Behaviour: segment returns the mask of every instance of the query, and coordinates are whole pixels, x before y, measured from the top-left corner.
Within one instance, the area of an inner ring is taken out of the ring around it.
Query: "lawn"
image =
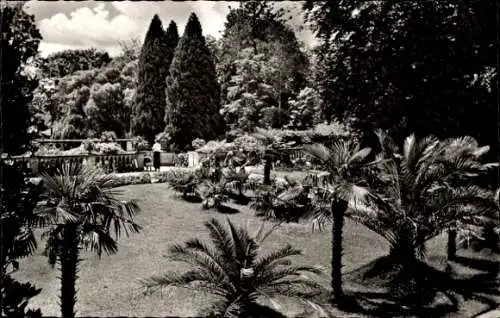
[[[164,258],[168,246],[175,242],[181,242],[190,237],[207,238],[203,223],[213,217],[220,219],[229,218],[235,223],[244,226],[246,223],[251,230],[256,230],[263,221],[253,215],[253,211],[245,207],[238,207],[241,213],[226,215],[201,209],[201,204],[188,203],[180,199],[164,184],[145,184],[122,187],[124,198],[138,200],[142,211],[136,221],[143,227],[143,231],[130,237],[124,237],[119,240],[119,250],[117,254],[109,256],[105,255],[100,260],[92,254],[82,254],[84,260],[79,274],[77,311],[79,316],[199,316],[209,305],[207,295],[181,289],[166,289],[161,293],[144,296],[138,283],[138,279],[170,270],[186,270],[183,264],[170,262]],[[329,279],[331,247],[329,231],[312,233],[310,224],[283,224],[274,232],[262,246],[264,252],[283,246],[288,243],[303,250],[304,254],[294,259],[296,263],[313,265],[317,264],[325,266],[325,275],[321,279],[328,287]],[[21,262],[20,269],[14,276],[21,281],[29,280],[43,291],[30,302],[30,306],[41,309],[45,316],[59,316],[59,288],[58,271],[47,264],[47,258],[42,255],[42,247],[34,255]],[[364,227],[347,220],[345,227],[345,251],[343,260],[345,272],[350,272],[388,253],[388,247],[384,241]],[[445,239],[436,239],[429,245],[430,259],[443,259]],[[455,313],[448,317],[465,317],[485,309],[479,304],[470,303],[461,310],[461,314]],[[291,316],[300,314],[304,308],[288,301],[281,299],[282,311]],[[357,287],[346,282],[346,288]],[[272,222],[266,222],[268,227],[272,226]]]
[[[181,289],[164,290],[163,294],[142,295],[142,290],[136,281],[140,278],[161,273],[166,270],[184,270],[183,265],[167,261],[164,256],[170,243],[181,242],[188,237],[207,237],[203,223],[214,216],[220,219],[228,217],[237,224],[244,225],[248,223],[249,229],[257,229],[262,221],[254,216],[250,209],[243,207],[240,213],[226,216],[214,211],[203,211],[200,204],[187,203],[179,199],[169,190],[166,184],[147,184],[123,187],[124,197],[139,200],[142,211],[136,220],[143,228],[142,233],[120,239],[118,253],[110,256],[103,255],[101,260],[91,254],[85,254],[79,275],[77,312],[79,316],[197,316],[207,305],[207,295]],[[306,224],[284,224],[273,233],[263,245],[264,252],[289,243],[296,247],[303,249],[305,255],[295,258],[296,263],[309,264],[320,264],[327,267],[324,279],[325,284],[329,284],[330,244],[330,236],[328,231],[311,233],[311,227]],[[30,302],[30,306],[41,308],[44,315],[59,315],[58,297],[59,291],[58,271],[47,264],[47,258],[42,255],[42,247],[35,255],[21,262],[21,270],[14,275],[21,281],[29,280],[43,291]],[[346,247],[344,260],[345,270],[349,271],[386,253],[385,243],[363,227],[347,222],[346,227]],[[287,302],[284,306],[289,313],[299,310]]]

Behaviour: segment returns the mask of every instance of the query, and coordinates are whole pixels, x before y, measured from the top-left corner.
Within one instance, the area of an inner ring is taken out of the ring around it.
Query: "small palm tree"
[[[319,178],[313,178],[312,182],[315,187],[314,204],[317,207],[314,215],[313,226],[319,226],[320,229],[326,221],[332,220],[332,286],[334,298],[339,301],[343,296],[342,283],[342,245],[344,218],[348,209],[353,210],[359,209],[357,203],[364,201],[369,194],[368,189],[362,186],[363,178],[361,173],[365,164],[364,162],[372,150],[369,148],[361,148],[359,144],[355,142],[345,141],[340,141],[333,144],[331,150],[321,144],[305,145],[304,150],[322,163],[322,167],[329,173]]]
[[[45,191],[45,200],[40,207],[38,216],[40,225],[48,228],[44,234],[44,238],[47,238],[46,247],[46,253],[52,266],[59,262],[61,273],[61,313],[63,317],[75,317],[76,291],[75,287],[80,260],[79,255],[82,248],[88,249],[97,253],[100,257],[103,250],[109,255],[117,251],[117,240],[123,230],[127,236],[131,232],[137,232],[141,229],[134,221],[134,216],[140,209],[134,201],[122,201],[116,198],[120,191],[111,188],[113,179],[108,175],[104,175],[102,171],[87,165],[78,167],[67,165],[63,165],[56,175],[42,174],[42,180]],[[114,238],[111,232],[115,232]]]
[[[254,239],[247,230],[237,227],[227,219],[228,226],[224,227],[216,218],[204,223],[210,234],[212,247],[198,239],[190,239],[184,245],[175,244],[170,249],[171,259],[175,261],[181,261],[194,267],[190,270],[181,274],[172,272],[142,280],[142,284],[147,290],[170,286],[189,288],[209,293],[218,297],[219,301],[215,305],[215,317],[244,317],[255,316],[261,317],[262,312],[258,312],[257,299],[262,298],[269,299],[274,305],[274,297],[279,295],[303,299],[308,299],[324,289],[317,282],[306,276],[307,273],[321,274],[320,268],[312,266],[292,266],[288,257],[300,255],[301,251],[293,248],[289,245],[264,256],[258,257],[259,245],[272,231],[266,231],[262,225]]]
[[[289,150],[294,143],[294,142],[285,143],[277,136],[270,131],[257,127],[255,133],[252,134],[252,136],[263,143],[263,146],[260,150],[260,152],[265,161],[264,162],[264,185],[271,185],[271,177],[272,164],[275,159],[281,154],[285,151]]]
[[[177,192],[181,194],[183,199],[187,201],[192,200],[197,200],[198,198],[196,192],[196,188],[200,181],[196,173],[192,172],[189,172],[172,170],[168,172],[167,177],[167,182],[172,189]]]
[[[251,207],[257,212],[256,215],[274,219],[279,219],[288,222],[292,221],[297,222],[300,218],[307,217],[309,211],[313,209],[310,197],[311,187],[308,183],[309,178],[302,180],[295,180],[287,176],[279,185],[276,181],[269,186],[263,185],[257,188],[256,194],[251,203]]]
[[[456,254],[455,240],[458,235],[464,238],[480,235],[482,225],[498,217],[498,209],[493,199],[493,193],[472,184],[471,179],[498,165],[481,163],[480,157],[487,152],[488,147],[479,147],[476,141],[470,137],[456,138],[440,141],[432,136],[418,140],[412,135],[406,139],[402,153],[398,152],[390,138],[381,131],[377,132],[383,151],[379,155],[377,177],[372,180],[371,187],[378,196],[372,196],[374,205],[374,214],[361,216],[359,220],[367,226],[387,239],[391,245],[391,255],[398,259],[408,261],[425,256],[425,242],[444,231],[449,231],[448,253],[451,260]]]

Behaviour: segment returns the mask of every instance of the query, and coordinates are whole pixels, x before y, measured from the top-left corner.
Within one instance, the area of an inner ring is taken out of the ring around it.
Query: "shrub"
[[[114,142],[103,142],[95,144],[95,150],[100,153],[105,154],[113,154],[124,153],[124,151],[120,145],[118,143]]]
[[[101,135],[101,136],[100,140],[107,143],[114,142],[117,140],[117,136],[115,132],[113,131],[104,131]]]
[[[150,145],[146,140],[139,136],[138,136],[134,138],[133,142],[134,148],[138,151],[150,150]]]
[[[192,146],[195,150],[200,148],[204,146],[206,143],[205,139],[197,138],[192,141]]]
[[[146,172],[141,172],[137,173],[119,174],[114,174],[112,183],[113,187],[117,187],[136,184],[146,184],[151,183],[151,177],[150,173]]]
[[[188,154],[186,153],[178,153],[174,158],[174,166],[177,167],[188,167],[189,163]]]

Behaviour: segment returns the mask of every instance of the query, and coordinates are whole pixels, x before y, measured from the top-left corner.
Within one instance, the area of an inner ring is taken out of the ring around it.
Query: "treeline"
[[[159,16],[153,17],[141,48],[123,47],[124,54],[111,60],[106,53],[93,50],[63,51],[38,60],[41,81],[31,105],[33,130],[40,135],[56,138],[76,138],[95,137],[106,131],[114,131],[118,137],[140,136],[152,143],[159,133],[165,132],[173,150],[189,149],[193,140],[199,138],[206,140],[253,131],[254,127],[276,128],[287,127],[306,128],[321,120],[312,109],[319,108],[315,92],[310,88],[301,93],[308,81],[309,59],[306,51],[287,22],[285,11],[276,9],[271,3],[252,1],[230,10],[223,35],[220,40],[204,35],[196,14],[191,14],[183,34],[179,36],[176,23],[171,20],[165,31]]]
[[[75,52],[59,53],[47,59],[55,70],[45,71],[45,82],[50,74],[65,74],[66,70],[79,70],[61,77],[51,77],[58,81],[49,97],[40,84],[34,101],[46,103],[34,118],[42,129],[52,128],[52,137],[87,137],[112,129],[119,136],[140,135],[151,142],[159,133],[166,132],[173,149],[183,150],[190,147],[193,139],[201,138],[206,140],[252,132],[256,127],[271,128],[306,129],[324,121],[339,121],[350,124],[362,132],[368,143],[372,144],[375,138],[372,132],[377,128],[387,129],[398,142],[411,133],[421,136],[432,134],[442,138],[469,135],[493,147],[492,156],[498,153],[497,79],[494,4],[487,0],[478,1],[472,6],[427,0],[414,4],[399,1],[371,2],[352,0],[339,3],[307,1],[303,8],[303,13],[315,32],[319,45],[308,49],[298,40],[285,11],[269,1],[246,1],[229,11],[221,39],[204,36],[196,15],[192,14],[182,36],[178,35],[175,22],[171,21],[165,31],[157,15],[152,21],[139,54],[128,54],[107,61],[105,54],[98,54],[93,50],[78,53],[87,56],[88,63],[74,57],[76,67],[57,66],[64,56],[73,56]]]

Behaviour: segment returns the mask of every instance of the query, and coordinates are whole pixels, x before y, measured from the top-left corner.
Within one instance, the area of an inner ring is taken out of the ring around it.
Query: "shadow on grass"
[[[385,256],[346,275],[346,279],[350,279],[368,287],[364,290],[356,290],[346,291],[347,299],[352,299],[345,304],[343,299],[336,304],[339,309],[351,312],[356,312],[373,317],[439,317],[457,311],[463,301],[472,300],[480,302],[491,308],[498,306],[499,302],[492,298],[500,295],[500,282],[498,276],[498,263],[473,259],[462,257],[457,259],[457,263],[461,262],[481,268],[486,272],[465,277],[457,275],[452,270],[447,272],[441,271],[419,260],[410,261],[403,261]],[[356,304],[351,303],[354,299]]]
[[[183,195],[182,198],[184,200],[187,202],[192,203],[201,203],[203,201],[198,195],[194,194],[186,194],[188,195]]]
[[[226,205],[221,205],[217,207],[217,211],[220,213],[225,214],[235,214],[240,213],[240,210],[237,209]]]
[[[475,269],[488,272],[497,275],[500,271],[500,262],[486,259],[477,259],[469,257],[461,256],[457,256],[452,260],[455,262],[462,265]]]

